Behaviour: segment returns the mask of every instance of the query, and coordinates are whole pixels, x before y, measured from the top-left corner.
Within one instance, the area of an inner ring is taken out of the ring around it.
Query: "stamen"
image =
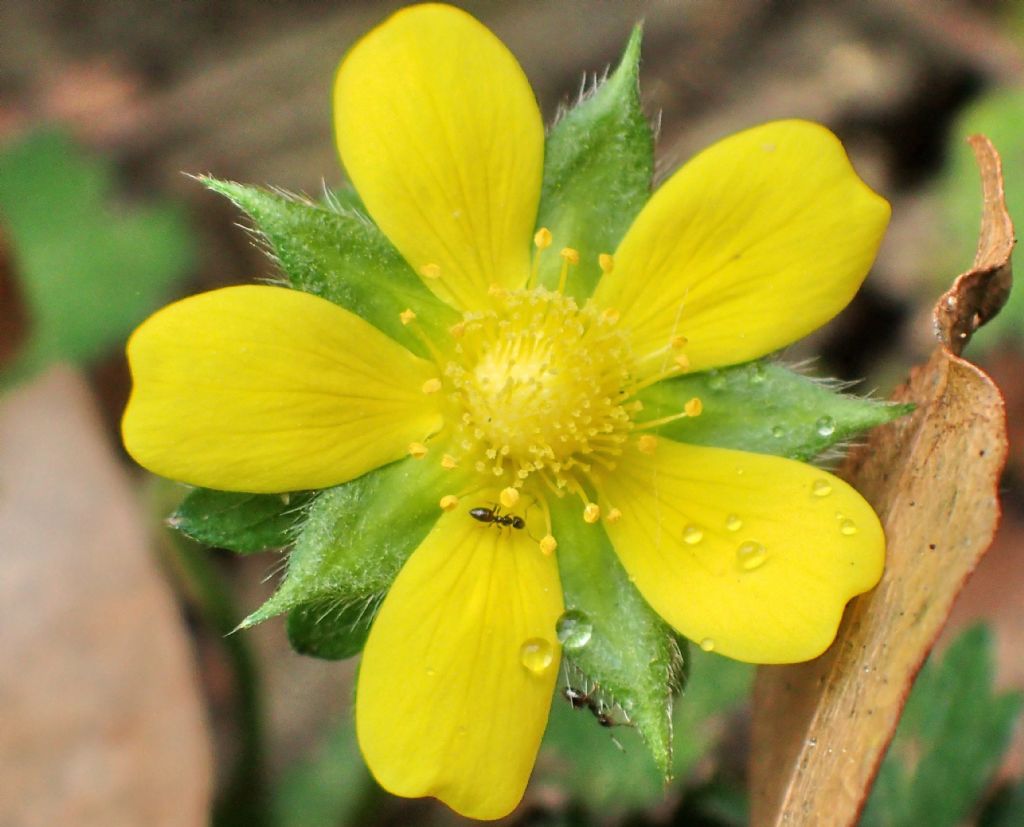
[[[415,312],[408,308],[399,313],[401,322],[404,326],[408,326],[411,322],[415,320],[417,317]]]
[[[547,533],[539,542],[540,552],[546,556],[551,556],[557,548],[557,542],[553,535]]]
[[[457,508],[460,499],[457,496],[449,494],[442,497],[439,503],[441,509],[446,512],[450,512]]]
[[[415,459],[422,459],[428,453],[428,449],[425,444],[418,442],[413,442],[408,445],[408,453]]]
[[[432,280],[439,279],[441,275],[441,270],[440,266],[434,263],[430,263],[423,265],[420,269],[420,274],[424,277]]]
[[[655,419],[634,424],[634,430],[648,430],[654,428],[660,427],[673,421],[693,415],[684,410],[680,412]]]
[[[579,252],[575,249],[570,247],[566,247],[561,250],[559,254],[562,259],[559,282],[557,292],[563,295],[567,280],[568,272],[569,265],[578,265],[580,258]]]
[[[649,434],[645,434],[640,436],[637,442],[637,447],[641,452],[649,455],[653,455],[657,447],[658,441],[655,436]]]
[[[674,356],[674,361],[678,368],[684,371],[688,370],[690,366],[690,360],[685,354],[681,353]]]
[[[610,274],[614,268],[614,260],[612,255],[607,253],[601,253],[598,257],[599,266],[603,274],[606,275]]]
[[[681,335],[677,335],[671,338],[670,345],[673,349],[680,349],[684,347],[688,344],[688,337]]]
[[[440,463],[442,467],[448,470],[454,469],[458,467],[458,460],[450,454],[445,453],[443,456]]]
[[[584,521],[589,524],[594,524],[600,519],[601,511],[600,507],[597,503],[589,502],[584,506],[583,517]]]
[[[434,394],[441,390],[442,386],[441,380],[437,378],[432,378],[425,381],[422,386],[422,392],[425,394]]]
[[[619,321],[621,314],[616,308],[607,308],[602,311],[601,318],[609,324],[615,324]]]
[[[699,398],[694,397],[684,404],[684,411],[687,416],[692,417],[700,416],[703,410],[703,403]]]
[[[552,241],[552,235],[549,229],[542,227],[535,232],[533,241],[537,251],[534,255],[531,264],[530,276],[527,285],[527,289],[531,289],[536,285],[540,265],[541,253],[551,245]]]
[[[507,487],[500,492],[499,497],[502,506],[507,509],[513,508],[518,502],[520,498],[520,493],[518,489],[511,487]]]
[[[616,523],[622,519],[622,513],[620,509],[612,507],[605,516],[605,522],[612,524]]]

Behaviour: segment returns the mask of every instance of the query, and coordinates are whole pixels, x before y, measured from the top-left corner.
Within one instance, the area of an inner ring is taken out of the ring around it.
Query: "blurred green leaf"
[[[274,791],[272,810],[276,827],[356,827],[370,822],[373,802],[383,796],[365,766],[358,747],[352,717],[346,714],[342,720],[326,737],[314,755],[286,772]]]
[[[635,730],[628,726],[602,727],[586,707],[575,709],[563,698],[558,688],[534,782],[562,789],[575,801],[605,818],[625,811],[655,806],[664,800],[664,778],[649,757],[646,747]],[[686,688],[675,704],[673,718],[675,741],[673,753],[673,775],[682,782],[720,738],[723,721],[746,701],[754,674],[754,667],[691,647],[690,675]]]
[[[981,185],[976,161],[966,139],[971,134],[985,134],[1001,155],[1007,207],[1018,233],[1024,225],[1024,143],[1021,139],[1021,125],[1024,121],[1024,88],[1004,88],[987,93],[965,109],[951,130],[948,147],[948,161],[940,182],[940,191],[948,225],[940,238],[943,245],[938,257],[943,264],[934,269],[941,279],[941,289],[946,289],[950,279],[950,261],[955,272],[964,272],[970,267],[977,247],[982,205]],[[997,315],[973,335],[971,345],[984,349],[1007,337],[1024,338],[1024,290],[1011,290],[1008,301]]]
[[[1020,827],[1024,822],[1024,780],[1003,787],[995,794],[982,813],[978,821],[978,827]]]
[[[210,489],[197,488],[191,491],[168,520],[169,525],[207,546],[223,548],[240,553],[252,553],[290,545],[314,495],[308,491],[291,494],[250,494],[218,491]]]
[[[976,807],[1005,750],[1024,697],[1021,693],[994,694],[993,687],[993,660],[991,635],[985,626],[976,626],[964,632],[951,644],[940,661],[929,661],[920,673],[909,698],[895,736],[882,765],[861,821],[862,827],[955,827]]]
[[[633,31],[618,68],[590,94],[562,115],[552,128],[546,142],[544,176],[537,225],[551,230],[554,248],[541,258],[540,281],[553,290],[558,284],[561,258],[554,252],[567,245],[579,251],[580,263],[571,269],[565,292],[579,299],[589,296],[601,275],[597,257],[602,253],[613,253],[624,234],[649,197],[653,170],[653,132],[642,111],[638,81],[642,29],[638,25]]]
[[[0,151],[0,227],[11,245],[19,291],[25,302],[30,324],[30,337],[3,378],[7,382],[23,379],[55,361],[89,362],[123,339],[149,313],[166,301],[192,266],[194,243],[181,211],[170,204],[118,206],[111,202],[115,179],[108,163],[87,156],[60,132],[37,133]]]
[[[910,412],[914,406],[891,404],[838,393],[832,383],[814,379],[771,361],[756,361],[738,366],[681,376],[658,383],[638,394],[644,406],[643,418],[652,420],[681,411],[688,400],[696,397],[703,403],[703,414],[679,419],[659,428],[659,432],[680,442],[729,448],[805,460],[816,457],[832,446],[845,443],[864,431]]]

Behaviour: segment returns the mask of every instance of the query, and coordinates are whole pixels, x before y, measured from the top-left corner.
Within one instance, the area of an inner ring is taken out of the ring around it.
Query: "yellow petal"
[[[444,516],[399,574],[372,627],[360,667],[356,704],[357,733],[367,763],[379,783],[392,793],[406,797],[435,796],[464,816],[481,819],[497,819],[512,811],[523,795],[547,720],[561,655],[553,627],[563,608],[555,558],[543,555],[524,530],[501,529],[474,521],[462,506]]]
[[[834,638],[844,605],[852,597],[873,588],[881,575],[884,559],[884,537],[878,518],[863,498],[845,482],[809,465],[772,456],[686,445],[662,439],[652,457],[631,449],[606,484],[605,494],[623,513],[622,519],[605,527],[622,562],[646,600],[667,622],[704,648],[741,660],[758,663],[787,663],[811,659],[825,650]]]
[[[594,300],[619,312],[623,328],[631,329],[634,353],[651,371],[668,363],[672,338],[686,336],[685,352],[691,371],[734,364],[767,354],[796,340],[828,321],[850,301],[872,264],[890,215],[889,204],[860,181],[837,138],[820,125],[799,121],[780,121],[747,130],[718,142],[692,159],[658,190],[638,216],[615,253],[615,268],[599,282]]]
[[[339,67],[334,94],[336,136],[343,164],[373,218],[418,274],[427,271],[426,285],[442,298],[461,310],[485,305],[489,286],[521,287],[528,275],[530,242],[538,204],[543,160],[543,125],[532,91],[516,59],[491,32],[467,13],[449,6],[424,4],[401,10],[358,42]]]
[[[441,426],[436,397],[422,393],[423,382],[437,374],[434,366],[418,358],[354,314],[318,297],[286,288],[250,285],[222,289],[190,297],[160,310],[135,330],[127,349],[134,387],[121,426],[126,449],[139,463],[157,474],[189,483],[228,491],[279,492],[336,485],[406,454],[410,442],[423,439]]]

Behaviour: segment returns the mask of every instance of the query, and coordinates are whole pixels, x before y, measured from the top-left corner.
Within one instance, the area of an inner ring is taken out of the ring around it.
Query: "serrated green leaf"
[[[673,632],[648,606],[627,576],[601,527],[580,521],[576,503],[563,500],[550,503],[553,524],[559,540],[558,561],[566,611],[557,629],[567,661],[586,676],[584,690],[599,686],[600,694],[620,707],[644,740],[658,769],[666,778],[671,775],[672,731],[671,725],[673,697],[681,682],[682,656]],[[565,635],[567,619],[590,629],[585,645],[573,646],[573,635]]]
[[[275,615],[312,603],[329,603],[341,606],[364,603],[385,593],[408,557],[430,530],[441,513],[438,502],[454,472],[445,470],[437,463],[407,458],[375,470],[345,484],[323,491],[311,505],[291,553],[285,579],[275,594],[259,609],[244,620],[241,627],[252,626]]]
[[[1000,761],[1024,698],[1021,693],[995,694],[992,642],[987,628],[978,625],[961,634],[946,651],[940,662],[927,662],[917,679],[865,810],[861,826],[909,827],[926,824],[930,827],[951,827],[962,822],[978,801]]]
[[[296,653],[331,660],[339,660],[351,657],[362,651],[379,604],[378,599],[370,598],[361,602],[349,603],[338,603],[324,602],[305,604],[290,611],[287,622],[287,631],[290,644]]]
[[[569,245],[580,253],[580,263],[571,269],[565,292],[580,300],[591,293],[601,274],[597,259],[600,253],[612,253],[649,196],[653,169],[653,134],[641,108],[638,77],[642,29],[635,27],[618,68],[595,91],[572,108],[552,128],[545,144],[544,179],[537,224],[552,231],[553,248],[541,258],[540,282],[553,289],[558,285],[561,261],[554,251]]]
[[[191,538],[208,546],[222,548],[245,554],[287,546],[295,539],[298,527],[314,495],[311,491],[288,494],[248,494],[197,488],[190,492],[168,520],[169,524]]]
[[[85,155],[61,132],[36,133],[0,152],[0,228],[10,245],[15,264],[15,272],[30,321],[30,337],[5,375],[4,383],[23,379],[55,361],[88,362],[123,340],[135,326],[172,294],[174,285],[184,279],[193,261],[193,239],[180,208],[164,203],[120,209],[112,201],[115,180],[109,164]]]
[[[641,392],[638,396],[644,405],[643,420],[652,420],[681,411],[688,400],[696,397],[702,401],[703,411],[700,416],[680,419],[661,427],[657,432],[681,442],[737,449],[804,460],[813,458],[834,445],[842,444],[871,428],[891,421],[911,411],[914,406],[891,404],[838,393],[826,384],[769,361],[757,361],[734,367],[682,376],[661,382]]]
[[[345,203],[335,197],[332,205],[324,205],[259,188],[208,178],[201,178],[206,186],[230,199],[249,216],[293,287],[325,298],[355,313],[417,354],[427,356],[424,345],[411,328],[402,324],[400,314],[408,308],[416,312],[418,325],[430,336],[440,338],[459,319],[455,311],[434,296],[370,219],[350,206],[354,201],[345,195]]]

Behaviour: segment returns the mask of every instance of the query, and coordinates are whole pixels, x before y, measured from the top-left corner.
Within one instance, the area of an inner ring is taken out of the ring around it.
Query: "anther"
[[[429,263],[424,265],[420,269],[420,274],[427,279],[438,279],[441,275],[441,270],[440,266],[434,263]]]
[[[416,319],[416,315],[414,311],[408,308],[399,313],[401,322],[404,326],[408,326],[410,323]]]
[[[585,506],[583,513],[583,518],[586,523],[593,524],[599,520],[601,512],[598,504],[589,501]]]
[[[459,503],[459,499],[457,496],[448,494],[442,497],[439,503],[441,509],[446,512],[449,512],[455,509]]]
[[[614,268],[614,260],[612,255],[607,253],[601,253],[598,257],[599,266],[603,274],[610,274]]]
[[[502,506],[507,509],[513,508],[518,502],[520,498],[520,493],[518,489],[511,487],[506,487],[500,492],[499,497]]]
[[[458,460],[450,454],[444,454],[441,460],[441,466],[446,469],[449,470],[455,469],[458,465]]]
[[[464,322],[461,321],[456,323],[449,328],[449,333],[456,339],[460,338],[464,335],[466,326]]]
[[[605,517],[605,522],[612,524],[618,522],[622,517],[622,513],[620,509],[613,507],[607,513]]]
[[[640,436],[637,443],[637,447],[641,452],[649,455],[653,455],[656,449],[658,441],[655,436],[649,434],[645,434]]]
[[[415,459],[422,459],[427,454],[428,450],[427,446],[419,442],[413,442],[408,445],[408,453]]]
[[[681,335],[677,335],[671,338],[670,344],[673,349],[680,349],[684,347],[688,344],[688,340],[686,336]]]
[[[685,403],[684,410],[687,416],[692,417],[700,416],[703,410],[703,406],[702,402],[699,398],[695,397]]]
[[[684,354],[680,353],[675,356],[674,359],[675,364],[682,370],[685,371],[689,369],[690,365],[690,359]]]
[[[557,548],[557,540],[550,534],[543,537],[539,542],[540,551],[546,556],[552,555]]]
[[[611,324],[614,324],[618,322],[621,314],[616,308],[607,308],[602,311],[601,318],[605,321]]]
[[[576,265],[579,263],[580,257],[578,250],[570,247],[563,247],[558,255],[568,264],[572,265]]]
[[[442,386],[441,380],[437,378],[432,378],[425,381],[422,386],[422,392],[425,394],[431,394],[436,393],[441,390]]]
[[[539,250],[543,250],[550,246],[552,242],[552,235],[549,229],[545,227],[541,227],[535,232],[533,240],[535,245]]]

